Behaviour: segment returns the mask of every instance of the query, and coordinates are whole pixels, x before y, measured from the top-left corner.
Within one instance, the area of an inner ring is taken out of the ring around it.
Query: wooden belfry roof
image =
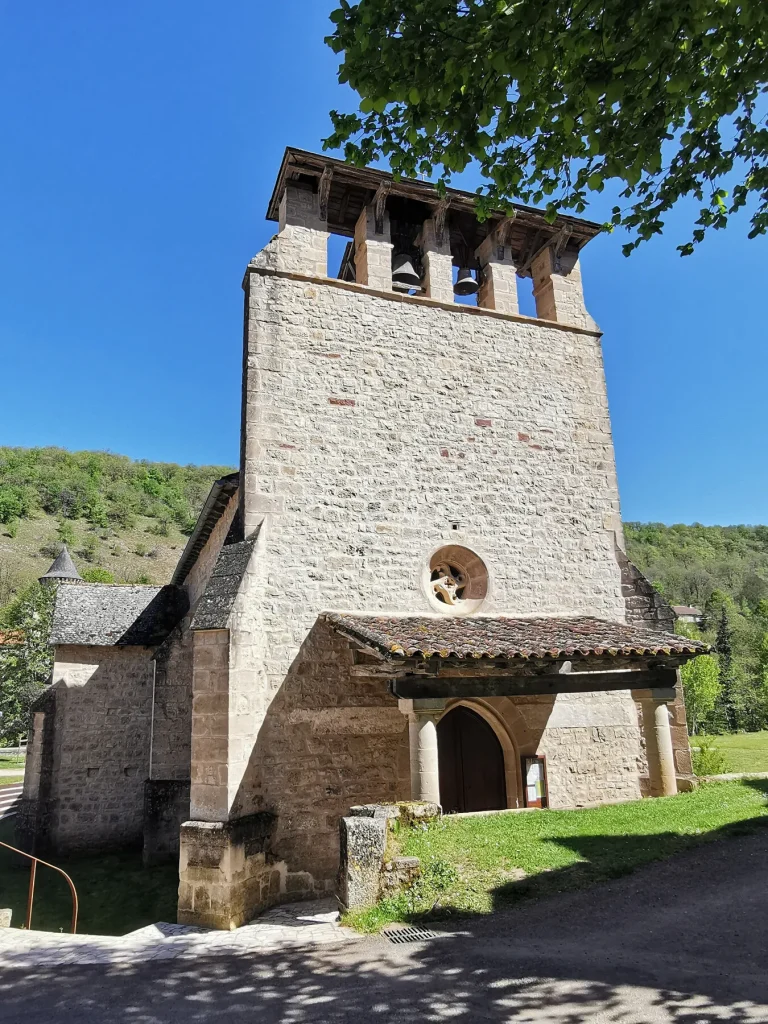
[[[267,212],[267,220],[278,221],[280,200],[288,183],[294,183],[320,194],[321,213],[327,215],[329,232],[352,238],[357,220],[364,206],[379,201],[380,208],[386,207],[394,222],[418,224],[437,213],[444,217],[452,238],[460,238],[472,254],[491,231],[501,224],[504,243],[511,247],[513,258],[521,275],[527,274],[532,260],[541,249],[556,242],[560,251],[577,252],[602,229],[597,223],[562,215],[552,224],[547,224],[541,211],[515,204],[513,218],[501,213],[481,223],[475,213],[476,194],[449,188],[444,202],[432,183],[408,179],[395,182],[389,172],[373,168],[358,168],[337,159],[287,147]]]

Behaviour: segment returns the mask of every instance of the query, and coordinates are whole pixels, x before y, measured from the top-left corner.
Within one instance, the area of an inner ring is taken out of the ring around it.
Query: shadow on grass
[[[220,1021],[267,1024],[340,1024],[371,1019],[411,1023],[446,1019],[470,1024],[519,1020],[572,1024],[599,1020],[605,1024],[652,1020],[672,1024],[753,1024],[768,1019],[768,988],[762,956],[768,937],[768,830],[760,818],[729,825],[704,836],[590,836],[556,840],[589,859],[587,863],[500,887],[494,895],[501,912],[463,917],[451,926],[446,937],[413,946],[392,946],[379,937],[330,949],[283,950],[162,962],[145,960],[140,953],[123,966],[66,965],[0,969],[0,1022],[106,1024],[129,1020],[141,1024]],[[525,897],[581,888],[562,897],[534,902]],[[761,793],[768,793],[766,782],[754,782]],[[608,884],[583,888],[608,877]]]
[[[209,1022],[276,1024],[344,1023],[372,1020],[413,1023],[446,1019],[471,1024],[517,1020],[555,1024],[658,1022],[665,1024],[752,1024],[768,1019],[768,987],[762,961],[768,922],[768,830],[725,843],[711,843],[655,866],[630,877],[554,900],[518,906],[513,912],[470,917],[446,937],[413,946],[392,946],[379,937],[333,949],[280,950],[239,956],[200,957],[190,961],[147,962],[140,956],[120,967],[64,965],[47,968],[0,969],[0,1021],[51,1024],[77,1019],[78,1024]]]
[[[710,843],[764,832],[768,827],[768,814],[733,822],[714,830],[698,833],[684,833],[664,832],[634,835],[582,835],[567,837],[551,837],[546,841],[572,851],[581,858],[580,862],[558,869],[547,869],[521,879],[512,880],[491,890],[493,911],[507,909],[522,902],[585,888],[628,875],[648,864],[663,860]],[[402,914],[402,920],[414,924],[431,924],[453,920],[458,922],[477,916],[473,910],[437,906],[430,910]],[[740,783],[762,793],[768,805],[768,780],[744,779]]]
[[[176,863],[144,869],[140,849],[92,856],[55,857],[50,861],[71,875],[77,891],[80,905],[78,932],[99,935],[121,935],[157,921],[175,921],[178,883],[178,871]],[[68,885],[61,876],[47,868],[38,866],[31,928],[38,930],[70,932],[72,905]],[[13,927],[21,927],[25,921],[30,871],[30,861],[0,847],[0,907],[11,907]],[[0,840],[15,846],[13,819],[0,822]]]

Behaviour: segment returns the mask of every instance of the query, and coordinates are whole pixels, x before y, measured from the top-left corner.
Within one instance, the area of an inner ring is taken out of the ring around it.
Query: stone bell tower
[[[632,688],[674,683],[674,658],[661,669],[626,623],[620,565],[621,521],[599,331],[585,306],[578,255],[599,225],[564,216],[550,226],[540,212],[522,207],[480,223],[471,194],[450,189],[444,198],[431,186],[289,148],[266,214],[279,231],[246,268],[239,511],[205,597],[208,611],[194,613],[191,820],[182,831],[180,919],[205,923],[239,923],[269,901],[332,889],[338,867],[339,821],[351,805],[437,794],[436,723],[457,701],[490,723],[504,752],[496,799],[513,808],[526,800],[520,759],[547,760],[549,806],[638,797],[644,756]],[[614,672],[560,687],[557,672],[571,670],[566,654],[576,633],[596,674],[614,667],[606,651],[624,637],[621,670],[636,671],[630,682]],[[520,315],[516,282],[532,277],[537,316]],[[329,235],[348,239],[338,274],[328,272]],[[405,663],[431,679],[402,690]],[[535,655],[542,682],[531,684],[526,662]],[[476,297],[472,304],[457,302],[456,290]]]

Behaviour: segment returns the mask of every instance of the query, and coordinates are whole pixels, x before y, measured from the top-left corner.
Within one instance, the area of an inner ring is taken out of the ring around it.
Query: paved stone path
[[[271,910],[250,924],[230,932],[164,923],[149,926],[120,937],[63,934],[15,929],[0,929],[0,962],[4,966],[26,967],[55,966],[67,964],[125,964],[158,960],[187,959],[213,955],[239,955],[305,946],[339,944],[357,937],[356,933],[339,925],[335,901],[324,900],[288,905]]]

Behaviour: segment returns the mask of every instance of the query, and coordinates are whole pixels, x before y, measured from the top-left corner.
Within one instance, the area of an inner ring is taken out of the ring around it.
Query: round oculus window
[[[425,571],[423,583],[430,603],[436,610],[449,615],[469,615],[480,607],[488,593],[488,574],[485,564],[479,556],[469,549],[459,545],[448,545],[438,550],[431,556]]]

